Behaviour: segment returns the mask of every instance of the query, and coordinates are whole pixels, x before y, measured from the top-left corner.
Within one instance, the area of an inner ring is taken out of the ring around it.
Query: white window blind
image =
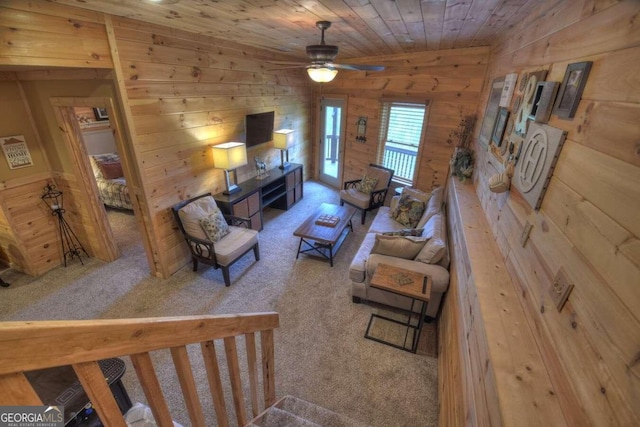
[[[382,107],[380,136],[378,158],[378,163],[386,167],[394,170],[394,180],[398,181],[407,185],[412,185],[414,177],[418,151],[422,140],[423,129],[427,108],[425,104],[402,102],[383,102]]]

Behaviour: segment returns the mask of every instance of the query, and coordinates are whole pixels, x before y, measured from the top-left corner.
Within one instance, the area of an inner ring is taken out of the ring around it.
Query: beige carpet
[[[110,211],[109,215],[123,255],[119,260],[108,264],[95,259],[85,260],[85,266],[74,260],[68,268],[57,268],[37,280],[9,270],[1,275],[12,287],[0,289],[0,320],[77,319],[240,313],[270,311],[279,311],[281,327],[276,331],[276,384],[278,396],[293,395],[373,426],[432,426],[437,424],[437,361],[434,357],[437,345],[436,324],[426,324],[418,355],[412,354],[365,339],[364,334],[371,313],[380,311],[381,307],[351,303],[348,266],[374,216],[368,214],[365,226],[354,220],[354,230],[338,253],[332,269],[327,262],[301,255],[296,261],[298,241],[291,233],[321,202],[339,202],[336,191],[315,182],[306,182],[304,199],[287,212],[268,208],[265,212],[265,228],[260,234],[261,260],[256,264],[250,254],[231,268],[232,287],[224,287],[221,271],[204,266],[194,273],[188,264],[168,280],[161,280],[150,276],[145,256],[137,234],[133,215],[119,211]],[[166,396],[175,419],[185,426],[189,424],[169,354],[154,354],[154,362]],[[134,402],[145,399],[127,359],[128,369],[124,382]],[[205,379],[199,376],[198,385],[204,403],[211,402]],[[190,352],[196,372],[203,373],[201,358],[195,348]],[[208,425],[215,426],[215,417],[210,404],[204,404]]]

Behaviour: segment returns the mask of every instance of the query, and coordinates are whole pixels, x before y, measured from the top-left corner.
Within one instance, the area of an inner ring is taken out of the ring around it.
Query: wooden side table
[[[423,326],[426,309],[430,296],[432,284],[431,277],[423,274],[381,263],[377,267],[371,280],[370,285],[375,288],[407,297],[412,301],[410,310],[407,316],[406,322],[404,322],[384,316],[372,313],[365,334],[365,338],[369,339],[416,354],[418,343],[419,335]],[[370,335],[370,331],[374,318],[376,318],[406,326],[405,338],[402,346]],[[412,323],[413,308],[417,302],[422,304],[419,318],[417,324]],[[407,347],[407,340],[410,329],[414,331],[411,343],[411,347]]]

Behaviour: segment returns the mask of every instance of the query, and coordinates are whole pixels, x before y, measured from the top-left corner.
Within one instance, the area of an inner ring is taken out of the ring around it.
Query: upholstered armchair
[[[366,171],[362,179],[347,181],[344,183],[344,187],[340,192],[340,205],[349,204],[361,210],[361,223],[365,224],[366,212],[376,209],[381,206],[383,206],[394,172],[393,170],[376,164],[370,164]]]
[[[199,262],[222,269],[225,286],[230,286],[230,280],[229,267],[253,249],[256,262],[260,260],[258,231],[250,229],[250,219],[224,214],[220,211],[211,195],[206,194],[178,203],[171,208],[182,234],[187,242],[192,257],[193,271],[197,271]]]

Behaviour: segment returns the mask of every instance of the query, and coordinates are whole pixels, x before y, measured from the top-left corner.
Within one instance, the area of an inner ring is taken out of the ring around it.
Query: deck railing
[[[383,159],[383,166],[394,170],[394,178],[401,178],[410,181],[412,181],[414,174],[417,153],[415,150],[387,145],[385,148]]]

